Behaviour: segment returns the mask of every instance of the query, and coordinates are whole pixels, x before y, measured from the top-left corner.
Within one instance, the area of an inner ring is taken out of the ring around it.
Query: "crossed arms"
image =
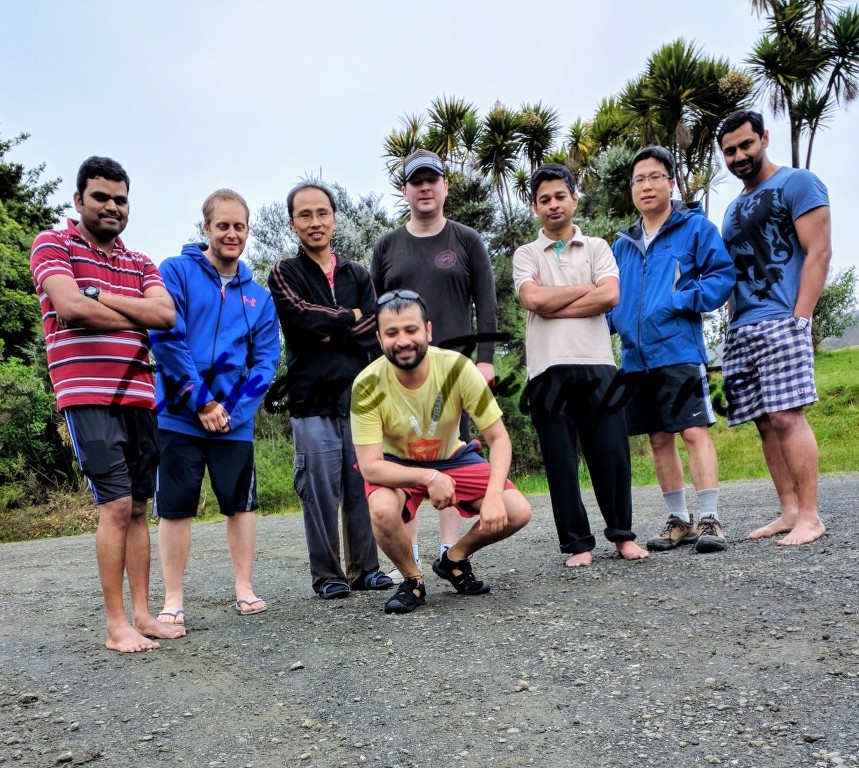
[[[579,318],[595,316],[606,312],[617,305],[619,297],[619,283],[616,277],[604,277],[596,284],[575,284],[556,286],[543,285],[538,275],[533,274],[532,279],[522,284],[519,291],[519,297],[526,309],[545,318]]]
[[[135,330],[142,331],[149,329],[167,330],[173,327],[175,320],[175,309],[171,297],[162,286],[154,286],[145,290],[142,297],[130,297],[102,291],[96,301],[81,294],[75,279],[67,275],[55,274],[44,279],[42,286],[57,313],[58,322],[64,327],[80,327],[101,331]]]

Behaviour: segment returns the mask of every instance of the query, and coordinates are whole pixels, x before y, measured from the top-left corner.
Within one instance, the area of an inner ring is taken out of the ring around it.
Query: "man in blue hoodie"
[[[232,190],[222,189],[211,194],[203,204],[204,230],[209,246],[185,245],[180,256],[163,260],[161,269],[165,284],[176,305],[176,326],[168,332],[151,332],[151,345],[157,363],[156,382],[161,461],[155,504],[159,522],[159,545],[166,596],[159,621],[184,624],[183,580],[191,545],[191,518],[196,515],[204,472],[206,468],[222,514],[227,518],[226,535],[235,573],[236,610],[244,616],[265,611],[268,605],[253,591],[252,574],[255,549],[257,500],[253,442],[254,417],[273,378],[280,353],[276,312],[270,295],[254,281],[250,269],[239,260],[249,235],[249,209],[244,199]]]
[[[620,299],[608,319],[622,340],[622,383],[629,435],[648,434],[655,470],[669,514],[664,530],[646,543],[651,552],[668,550],[692,542],[698,552],[723,551],[726,543],[717,514],[718,470],[716,453],[708,429],[715,421],[706,376],[707,355],[703,338],[701,313],[715,310],[726,302],[734,286],[733,265],[716,228],[703,214],[699,205],[673,200],[675,165],[673,155],[661,146],[646,146],[635,155],[631,168],[631,194],[641,218],[622,232],[612,248],[620,271]],[[675,441],[678,432],[689,454],[689,469],[698,498],[699,520],[697,528],[686,506],[683,468]]]

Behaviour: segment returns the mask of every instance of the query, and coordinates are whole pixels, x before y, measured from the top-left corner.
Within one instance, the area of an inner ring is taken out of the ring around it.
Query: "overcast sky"
[[[285,197],[288,188],[308,174],[339,182],[355,197],[372,192],[384,194],[390,207],[395,201],[385,173],[381,142],[403,114],[420,112],[442,93],[471,100],[483,115],[498,100],[511,107],[538,100],[558,108],[566,129],[577,117],[590,119],[601,98],[617,93],[642,70],[650,52],[680,36],[695,41],[706,52],[740,66],[762,28],[746,0],[631,0],[515,2],[511,0],[437,0],[432,3],[375,0],[319,2],[192,0],[105,3],[92,1],[0,0],[4,31],[0,60],[4,82],[0,94],[0,136],[6,139],[25,130],[32,137],[10,157],[31,167],[45,161],[45,178],[63,177],[56,202],[71,202],[77,168],[89,154],[109,155],[123,164],[131,176],[131,214],[125,243],[157,260],[176,253],[193,233],[203,199],[217,187],[233,187],[247,198],[252,210]],[[812,168],[830,189],[833,216],[834,266],[840,269],[856,262],[855,239],[848,243],[848,221],[856,214],[858,105],[837,116],[817,140]],[[789,135],[786,122],[771,122],[771,159],[789,165]],[[725,205],[739,192],[739,181],[727,176],[712,199],[711,218],[720,225]]]

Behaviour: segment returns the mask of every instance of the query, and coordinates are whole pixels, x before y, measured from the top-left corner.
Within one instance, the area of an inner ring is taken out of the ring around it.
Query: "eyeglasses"
[[[414,301],[418,302],[426,313],[427,309],[423,300],[417,292],[409,289],[397,289],[382,294],[377,300],[377,307],[380,308],[390,303],[395,300],[400,299],[407,301]]]
[[[333,215],[333,210],[320,210],[315,212],[305,211],[299,213],[294,217],[304,224],[309,224],[315,217],[322,223],[327,223]]]
[[[631,186],[636,187],[641,186],[648,181],[652,184],[657,184],[664,179],[673,179],[671,175],[664,173],[659,173],[655,172],[650,174],[635,176],[631,181]]]

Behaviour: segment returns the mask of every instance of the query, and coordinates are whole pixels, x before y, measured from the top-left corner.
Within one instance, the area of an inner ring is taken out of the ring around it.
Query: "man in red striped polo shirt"
[[[31,269],[41,305],[50,374],[60,410],[66,418],[76,457],[96,499],[99,515],[95,549],[106,608],[107,628],[106,647],[123,653],[159,649],[157,639],[183,637],[184,627],[159,623],[149,610],[150,537],[145,516],[147,500],[153,496],[159,455],[153,377],[149,356],[147,329],[169,329],[174,325],[175,309],[155,264],[142,254],[127,250],[119,236],[127,226],[129,177],[122,167],[109,158],[89,157],[79,169],[74,203],[80,221],[69,219],[67,229],[41,232],[31,250]],[[123,599],[123,578],[127,570],[131,600],[132,622],[126,616]]]

